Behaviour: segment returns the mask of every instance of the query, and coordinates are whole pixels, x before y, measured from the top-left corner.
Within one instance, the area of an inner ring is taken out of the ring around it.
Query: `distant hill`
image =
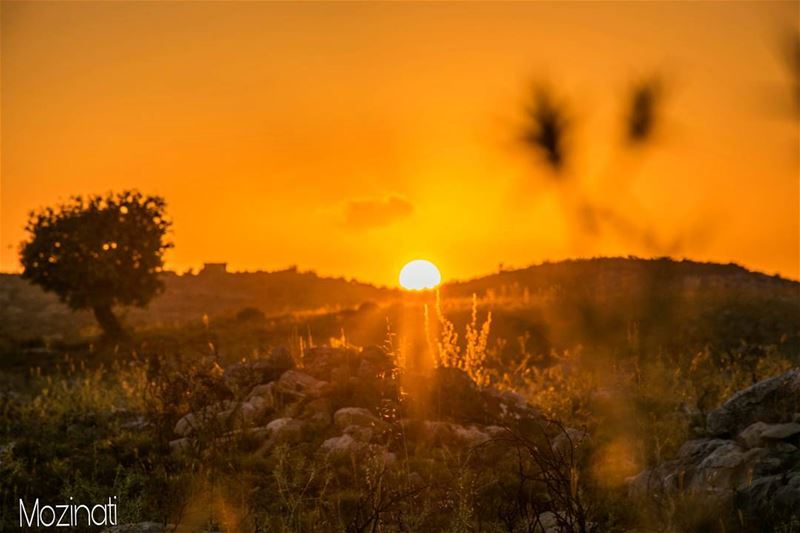
[[[655,286],[667,287],[671,290],[690,291],[727,288],[737,290],[746,288],[774,292],[775,295],[798,296],[800,289],[800,283],[777,276],[772,276],[748,270],[736,264],[705,263],[688,260],[676,261],[668,258],[646,259],[632,257],[628,258],[602,258],[569,260],[545,263],[520,269],[504,271],[470,280],[446,284],[446,294],[454,296],[468,296],[473,293],[503,295],[527,288],[529,292],[558,290],[564,292],[579,290],[588,290],[614,293],[646,289]]]
[[[702,263],[688,260],[621,258],[598,258],[549,263],[495,274],[448,285],[443,288],[443,299],[451,300],[477,294],[495,313],[494,331],[499,337],[514,340],[523,331],[530,350],[539,352],[579,345],[616,352],[627,350],[648,352],[698,350],[709,347],[727,352],[774,347],[794,356],[800,355],[800,282],[750,271],[735,264]]]
[[[398,296],[399,291],[341,278],[329,278],[291,268],[272,272],[187,274],[181,275],[170,272],[161,274],[166,290],[143,309],[131,308],[121,311],[126,322],[135,326],[159,324],[174,324],[199,320],[205,313],[211,317],[232,315],[248,307],[256,308],[268,316],[303,311],[331,311],[358,306],[365,302],[383,302]],[[23,280],[18,275],[0,274],[0,338],[27,339],[52,336],[56,337],[73,336],[84,330],[94,330],[94,319],[90,312],[72,312],[53,295],[47,293]]]
[[[548,263],[443,285],[441,293],[459,322],[469,315],[455,303],[476,293],[482,307],[491,307],[495,316],[492,333],[511,342],[525,334],[531,349],[545,350],[579,344],[619,346],[637,338],[661,347],[673,342],[699,346],[708,339],[722,339],[732,347],[741,341],[775,344],[776,339],[797,339],[800,333],[800,283],[747,270],[740,266],[665,259],[601,258]],[[322,335],[339,335],[340,328],[372,343],[386,333],[386,319],[376,315],[367,329],[363,313],[352,315],[346,311],[370,302],[383,306],[400,300],[401,292],[341,278],[328,278],[290,268],[284,271],[247,273],[163,274],[166,290],[145,309],[128,309],[124,320],[135,326],[169,325],[199,320],[205,313],[213,318],[233,317],[244,308],[256,308],[269,317],[286,317],[294,313],[317,311],[310,320]],[[0,275],[0,342],[16,344],[27,339],[60,338],[96,332],[90,313],[72,313],[54,297],[12,275]],[[392,312],[378,312],[388,316],[398,313],[395,305]]]

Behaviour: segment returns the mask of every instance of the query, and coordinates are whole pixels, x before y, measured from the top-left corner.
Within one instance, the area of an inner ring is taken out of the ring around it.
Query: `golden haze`
[[[784,116],[780,102],[790,94],[780,46],[785,21],[799,19],[796,3],[399,4],[283,3],[8,3],[2,4],[2,270],[18,271],[17,251],[27,211],[73,195],[133,187],[166,196],[175,225],[168,266],[180,271],[210,261],[228,261],[232,269],[276,269],[295,263],[302,267],[394,286],[400,266],[420,256],[439,265],[446,279],[469,277],[497,269],[498,262],[514,266],[571,256],[668,253],[702,260],[731,261],[798,279],[798,121]],[[577,172],[598,201],[630,212],[657,235],[661,249],[613,233],[573,240],[559,198],[535,164],[518,150],[517,126],[530,81],[547,78],[571,103],[576,120]],[[602,171],[618,146],[621,98],[632,79],[657,70],[670,82],[661,130],[655,144],[615,167],[627,183],[625,191]]]

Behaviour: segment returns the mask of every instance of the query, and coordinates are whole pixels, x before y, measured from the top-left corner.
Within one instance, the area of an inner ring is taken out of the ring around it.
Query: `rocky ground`
[[[479,387],[461,370],[450,368],[436,368],[432,376],[408,375],[405,387],[414,387],[416,399],[412,401],[404,392],[392,358],[379,348],[373,347],[358,351],[322,347],[309,349],[305,354],[302,368],[297,368],[286,350],[275,349],[270,357],[253,363],[233,365],[224,370],[223,380],[235,397],[187,414],[176,423],[171,447],[177,452],[197,445],[210,432],[216,434],[223,428],[222,440],[245,433],[262,441],[258,453],[267,454],[278,444],[319,441],[318,453],[334,459],[368,451],[381,456],[387,461],[394,461],[401,445],[405,454],[409,444],[428,447],[472,447],[481,445],[507,432],[520,431],[532,424],[539,426],[544,421],[539,413],[520,396],[511,392]]]
[[[395,467],[402,462],[408,484],[429,487],[434,453],[474,458],[485,470],[495,468],[512,473],[538,462],[537,471],[548,471],[552,477],[553,489],[571,505],[570,485],[581,443],[588,437],[585,432],[547,420],[518,394],[489,387],[479,387],[463,370],[441,367],[425,375],[407,374],[401,377],[392,357],[380,348],[342,349],[319,347],[307,350],[299,366],[285,349],[275,349],[269,357],[248,363],[236,364],[220,371],[219,384],[230,398],[210,403],[182,416],[174,426],[174,438],[169,445],[176,456],[207,453],[212,448],[241,446],[246,441],[245,453],[267,458],[285,446],[304,449],[312,460],[341,465],[364,461]],[[530,527],[572,531],[589,523],[583,509],[557,509],[549,496],[548,503],[536,508],[527,521]],[[160,531],[161,526],[151,523],[118,526],[114,531]],[[521,461],[518,451],[527,457]]]
[[[269,357],[220,369],[214,386],[222,390],[225,400],[209,402],[184,415],[175,423],[170,448],[175,456],[202,455],[215,448],[238,447],[255,457],[269,457],[288,447],[302,450],[314,461],[344,465],[366,460],[387,467],[401,465],[412,491],[428,486],[435,477],[431,450],[440,450],[446,454],[478,457],[482,468],[493,471],[491,482],[501,488],[493,505],[502,509],[512,531],[602,531],[591,511],[591,487],[578,479],[593,446],[586,431],[563,426],[544,417],[516,393],[478,386],[463,370],[440,367],[425,375],[400,374],[391,356],[376,346],[364,350],[318,347],[306,351],[301,362],[296,362],[285,349],[275,349]],[[800,370],[793,370],[740,391],[696,424],[693,438],[682,445],[677,457],[638,474],[627,483],[628,498],[651,508],[674,507],[682,497],[727,516],[739,516],[741,531],[769,531],[790,522],[800,507]],[[117,527],[114,531],[163,531],[163,525],[144,523]],[[515,491],[519,499],[502,500]]]
[[[777,525],[793,515],[797,518],[800,512],[800,370],[796,369],[760,382],[731,396],[725,403],[705,416],[705,425],[695,428],[696,438],[684,443],[675,459],[643,472],[630,481],[631,495],[664,502],[683,495],[694,496],[725,513],[734,512],[758,521],[758,530],[771,530],[771,524]]]

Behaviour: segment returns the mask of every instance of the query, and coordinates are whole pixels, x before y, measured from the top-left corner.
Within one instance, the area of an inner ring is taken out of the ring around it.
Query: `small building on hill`
[[[227,263],[204,263],[203,267],[199,274],[205,276],[212,276],[223,275],[227,273]]]

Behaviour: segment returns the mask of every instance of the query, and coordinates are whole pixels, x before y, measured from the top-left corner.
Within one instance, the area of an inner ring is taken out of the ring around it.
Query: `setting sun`
[[[422,290],[435,288],[441,281],[441,275],[437,267],[431,262],[426,260],[418,259],[408,263],[400,270],[399,281],[401,286],[408,290]]]

